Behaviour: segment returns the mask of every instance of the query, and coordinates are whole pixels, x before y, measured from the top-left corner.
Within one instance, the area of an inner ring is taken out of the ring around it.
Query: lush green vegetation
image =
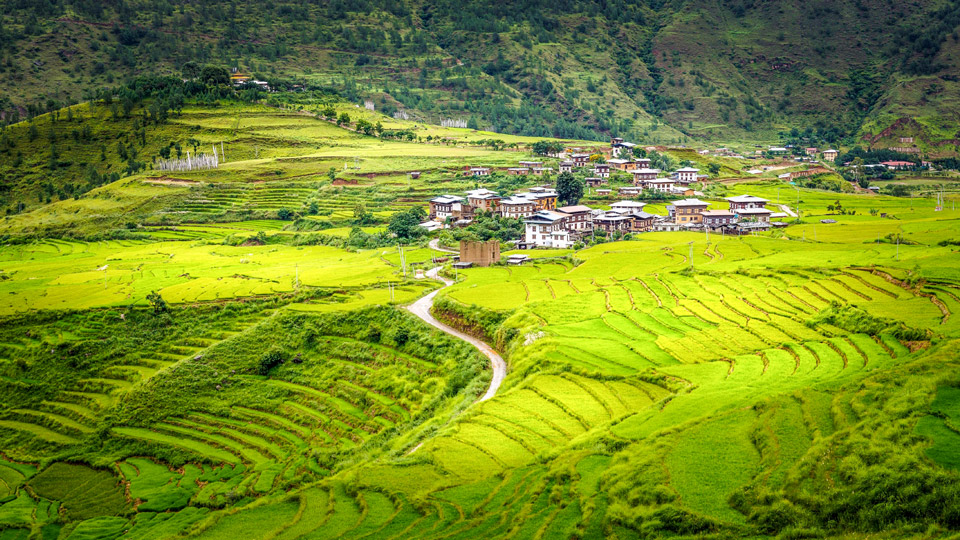
[[[724,197],[749,193],[801,212],[787,228],[741,237],[687,233],[644,233],[579,249],[534,251],[529,264],[443,271],[455,284],[436,293],[434,316],[489,343],[507,359],[511,370],[494,398],[477,403],[491,379],[485,358],[466,343],[438,332],[401,308],[440,286],[416,274],[448,260],[417,227],[427,198],[481,186],[513,193],[557,178],[506,176],[502,170],[534,157],[542,139],[503,136],[503,145],[478,132],[393,120],[317,93],[319,112],[249,103],[232,94],[213,106],[194,94],[162,122],[141,124],[145,137],[129,135],[134,119],[149,113],[158,96],[135,101],[127,118],[102,102],[74,106],[76,126],[89,123],[91,139],[125,137],[144,155],[223,143],[228,161],[216,169],[170,172],[121,170],[123,160],[80,142],[57,150],[64,161],[96,160],[100,184],[38,202],[48,144],[30,140],[30,122],[5,130],[29,160],[0,168],[19,183],[7,193],[12,210],[0,226],[0,536],[14,538],[515,538],[800,537],[948,536],[960,529],[960,407],[960,277],[957,262],[960,217],[949,203],[939,212],[932,197],[869,194],[830,174],[842,191],[785,184],[773,169],[752,182],[739,181],[745,167],[780,166],[778,161],[700,156],[690,149],[670,148],[652,155],[665,168],[691,163],[721,180],[701,187],[714,208],[726,208]],[[471,226],[434,235],[446,246],[460,239],[516,239],[521,223],[480,214]],[[364,134],[359,120],[415,134],[413,141]],[[497,172],[481,182],[462,175],[464,166],[492,166]],[[49,181],[66,187],[84,169],[68,165]],[[42,131],[64,122],[62,113],[33,119]],[[669,198],[656,198],[645,209],[662,215]],[[614,202],[586,192],[582,200],[598,207]]]
[[[329,88],[358,104],[368,101],[386,115],[529,136],[602,140],[611,134],[662,143],[710,139],[727,144],[770,140],[792,128],[814,135],[803,142],[826,146],[869,139],[874,146],[901,147],[900,136],[913,136],[922,152],[955,155],[957,125],[949,112],[957,108],[957,7],[954,2],[886,3],[875,5],[853,0],[813,6],[771,2],[541,2],[521,6],[483,0],[468,2],[351,0],[332,3],[275,2],[269,5],[220,0],[199,5],[181,1],[133,0],[115,3],[67,0],[32,2],[4,0],[0,28],[0,107],[4,121],[38,115],[80,101],[137,73],[153,75],[203,74],[205,63],[235,68],[278,89]],[[257,96],[256,84],[241,89],[251,100]],[[406,136],[404,129],[389,130],[393,136]]]

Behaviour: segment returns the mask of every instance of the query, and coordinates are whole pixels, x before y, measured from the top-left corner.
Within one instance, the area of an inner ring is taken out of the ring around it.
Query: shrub
[[[286,359],[286,356],[284,352],[276,348],[272,348],[259,359],[257,370],[257,374],[262,375],[267,375],[274,368],[284,363]]]

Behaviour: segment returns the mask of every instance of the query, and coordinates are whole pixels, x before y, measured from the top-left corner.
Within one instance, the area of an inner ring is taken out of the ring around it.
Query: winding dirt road
[[[433,317],[430,311],[433,306],[435,297],[442,289],[451,286],[453,282],[439,275],[439,266],[426,272],[427,277],[438,280],[444,283],[444,287],[436,290],[418,300],[406,308],[413,314],[425,322],[441,331],[464,341],[472,345],[489,358],[493,374],[488,390],[477,402],[481,402],[491,398],[495,395],[505,377],[507,369],[506,363],[500,355],[491,347],[484,342],[444,324]]]

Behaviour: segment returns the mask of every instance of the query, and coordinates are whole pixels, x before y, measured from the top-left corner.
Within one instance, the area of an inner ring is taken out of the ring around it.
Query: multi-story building
[[[725,198],[729,203],[730,211],[736,211],[740,209],[759,208],[764,208],[769,201],[765,199],[746,194],[737,196]]]
[[[557,208],[557,212],[566,215],[563,226],[569,231],[579,233],[586,232],[592,230],[592,211],[589,207],[581,205],[574,205]]]
[[[482,188],[473,190],[467,192],[467,201],[469,205],[477,210],[481,210],[494,213],[498,212],[499,203],[501,198],[496,192]]]
[[[676,171],[676,175],[677,179],[681,182],[688,183],[692,183],[697,181],[698,177],[699,169],[694,168],[690,167],[684,167]]]
[[[727,210],[708,210],[701,213],[702,219],[704,226],[711,229],[715,229],[724,226],[733,224],[737,222],[736,214]]]
[[[526,197],[515,196],[505,198],[500,201],[500,212],[503,217],[518,219],[529,217],[538,211],[539,207],[537,201]]]
[[[570,234],[564,225],[566,214],[550,211],[542,210],[525,219],[525,244],[534,246],[552,248],[568,248],[572,246]]]
[[[633,183],[636,185],[640,185],[647,181],[654,180],[656,179],[661,171],[658,169],[643,168],[632,171],[634,178]]]
[[[673,221],[682,225],[692,223],[702,223],[702,212],[706,210],[709,205],[709,203],[695,199],[682,199],[674,202],[667,207],[669,218]]]
[[[461,197],[448,195],[444,195],[433,198],[429,202],[429,217],[431,220],[442,221],[451,216],[452,216],[453,208],[454,204],[462,203],[464,199]]]

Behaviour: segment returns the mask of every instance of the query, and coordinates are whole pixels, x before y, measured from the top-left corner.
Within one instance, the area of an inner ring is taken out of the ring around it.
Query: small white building
[[[490,169],[485,167],[470,167],[468,176],[488,176],[490,173]]]
[[[685,167],[677,170],[676,173],[677,179],[682,182],[691,183],[696,182],[698,177],[699,169],[694,168],[690,167]]]
[[[666,193],[668,192],[678,184],[674,179],[661,178],[656,179],[643,182],[643,187],[648,190]]]
[[[559,172],[562,173],[568,172],[572,172],[574,164],[573,161],[566,160],[560,162],[559,167]]]
[[[451,216],[453,212],[454,205],[458,203],[462,203],[464,199],[461,197],[449,195],[444,195],[433,198],[429,202],[430,207],[429,216],[432,220],[442,221]]]

